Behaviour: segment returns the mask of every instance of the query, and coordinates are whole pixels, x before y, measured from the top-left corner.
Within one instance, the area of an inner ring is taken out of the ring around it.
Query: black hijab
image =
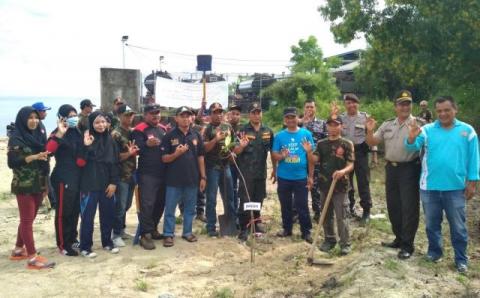
[[[46,140],[41,130],[40,122],[34,130],[30,130],[27,123],[29,118],[32,113],[39,114],[36,110],[30,106],[27,106],[20,109],[16,117],[15,124],[15,129],[13,133],[9,139],[8,146],[11,147],[15,147],[17,146],[23,148],[27,147],[31,149],[33,154],[45,151]]]
[[[66,132],[64,137],[65,143],[64,141],[64,145],[68,147],[69,150],[73,150],[74,155],[78,146],[78,145],[83,143],[83,138],[81,133],[78,127],[71,128],[69,127]],[[68,104],[63,104],[65,105],[60,106],[57,114],[58,118],[67,118],[71,111],[73,111],[77,114],[77,111],[73,106]],[[57,128],[51,133],[54,134],[57,132]]]
[[[95,111],[89,115],[88,119],[90,130],[89,128],[90,135],[94,136],[94,140],[91,146],[91,149],[94,153],[95,161],[99,162],[103,162],[112,164],[116,162],[116,155],[115,144],[107,129],[102,133],[96,132],[94,128],[93,124],[96,118],[100,116],[104,117],[106,121],[106,116],[103,112],[99,111]]]

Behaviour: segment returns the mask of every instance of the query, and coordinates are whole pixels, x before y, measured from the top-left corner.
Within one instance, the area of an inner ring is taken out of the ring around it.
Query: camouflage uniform
[[[125,129],[119,126],[113,130],[112,134],[113,140],[117,143],[120,153],[124,153],[128,151],[127,145],[131,140],[131,131]],[[130,156],[129,158],[120,162],[120,177],[121,181],[126,182],[130,182],[136,169],[136,156]]]
[[[328,191],[332,182],[332,175],[335,171],[340,170],[346,167],[348,162],[354,162],[354,147],[351,141],[343,138],[335,140],[323,139],[317,145],[314,154],[318,156],[320,161],[320,173],[318,177],[318,183],[321,194],[322,200],[321,204],[323,209]],[[340,243],[341,247],[350,246],[349,233],[349,222],[348,218],[349,212],[349,202],[347,196],[347,192],[349,188],[349,180],[347,175],[337,181],[330,204],[328,208],[324,224],[323,223],[325,238],[327,242],[336,243],[336,238],[334,230],[334,218],[333,214],[334,210],[337,224],[337,228],[340,239]]]
[[[216,135],[217,128],[224,132],[228,132],[229,134],[226,138],[217,143],[215,147],[211,151],[207,152],[205,156],[206,168],[213,168],[219,170],[223,170],[229,163],[228,154],[225,153],[225,145],[227,142],[230,148],[234,143],[234,132],[230,124],[222,123],[215,127],[211,124],[208,124],[204,132],[204,142],[208,142],[214,139]]]
[[[35,160],[29,163],[26,163],[21,166],[13,168],[13,178],[11,184],[11,192],[14,194],[25,194],[42,193],[47,190],[46,186],[48,171],[41,165],[42,161]],[[14,146],[16,147],[8,148],[10,157],[13,157],[17,160],[25,160],[26,157],[33,154],[30,148],[26,147],[20,148],[22,147]]]
[[[327,138],[326,122],[321,119],[316,118],[312,121],[304,123],[304,128],[308,129],[312,134],[314,140],[314,144],[316,144],[322,139]],[[315,216],[315,220],[318,220],[320,212],[320,191],[318,185],[318,178],[320,170],[320,166],[315,164],[314,173],[314,184],[311,191],[312,207],[313,212],[314,210]]]
[[[85,131],[89,128],[88,115],[86,115],[86,116],[81,113],[78,116],[78,126],[79,130],[83,133]]]
[[[263,203],[263,200],[266,196],[267,161],[268,153],[272,149],[274,135],[272,130],[262,124],[259,130],[255,131],[254,127],[248,122],[240,131],[240,133],[245,133],[245,136],[249,139],[249,143],[237,158],[240,170],[245,180],[246,187],[250,196],[250,201]],[[249,201],[245,190],[245,186],[242,179],[240,178],[239,198],[240,196],[239,216],[240,224],[242,229],[246,229],[249,216],[247,212],[244,212],[243,207],[244,203]],[[254,211],[254,218],[256,219],[260,217],[260,211]]]

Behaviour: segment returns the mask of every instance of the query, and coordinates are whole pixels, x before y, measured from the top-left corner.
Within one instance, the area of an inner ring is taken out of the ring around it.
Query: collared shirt
[[[277,176],[287,180],[301,180],[306,179],[308,174],[307,171],[308,165],[306,152],[301,144],[306,140],[312,144],[312,148],[314,147],[312,133],[306,129],[300,128],[294,132],[290,132],[286,128],[275,135],[273,145],[272,152],[281,153],[282,149],[287,149],[289,152],[288,156],[283,160],[279,161],[277,169]]]
[[[351,116],[344,112],[340,116],[343,123],[343,127],[342,136],[352,141],[354,145],[356,145],[364,143],[366,138],[366,129],[365,124],[368,118],[368,114],[364,112],[358,112],[355,116]]]
[[[455,119],[452,128],[448,129],[443,128],[438,120],[422,127],[420,134],[411,145],[408,142],[408,138],[404,138],[404,145],[407,150],[412,151],[417,151],[424,147],[425,153],[422,162],[422,171],[420,181],[420,189],[425,190],[448,191],[465,189],[465,185],[466,181],[476,181],[480,180],[479,151],[478,137],[473,127],[466,123]]]
[[[162,160],[163,151],[161,150],[162,140],[166,132],[164,128],[160,126],[152,126],[143,121],[135,127],[132,133],[132,139],[135,140],[135,143],[139,148],[138,173],[142,175],[145,174],[156,177],[163,178],[165,166]],[[146,144],[148,139],[154,137],[160,139],[160,145],[151,147]]]
[[[240,129],[240,133],[245,133],[245,135],[249,140],[249,144],[244,149],[241,154],[238,155],[237,162],[243,174],[246,179],[267,179],[267,164],[266,162],[268,154],[272,147],[274,138],[273,131],[262,123],[259,129],[257,132],[249,121],[244,127]]]
[[[312,134],[314,141],[316,145],[320,140],[324,138],[328,135],[326,127],[326,122],[323,120],[318,118],[314,118],[314,120],[307,122],[303,123],[303,127],[309,130]]]
[[[408,125],[414,118],[411,114],[409,118],[400,124],[398,118],[391,119],[384,122],[378,129],[374,134],[375,138],[385,143],[385,159],[392,162],[408,162],[418,158],[419,155],[418,152],[407,151],[403,145],[405,137],[408,137],[409,131]],[[416,118],[419,125],[423,125],[424,124],[423,120]]]
[[[119,153],[123,153],[128,152],[128,145],[131,139],[131,130],[127,130],[120,126],[119,126],[112,131],[112,137],[117,144],[119,151]],[[133,174],[136,169],[136,155],[133,155],[120,162],[120,177],[121,181],[126,182],[130,182],[132,178]]]
[[[175,152],[176,148],[180,145],[188,145],[189,149],[170,163],[166,163],[166,185],[174,187],[194,187],[198,186],[200,177],[199,174],[198,157],[204,155],[204,145],[200,134],[191,128],[190,127],[186,134],[176,127],[165,135],[162,141],[162,148],[163,154],[171,154]]]

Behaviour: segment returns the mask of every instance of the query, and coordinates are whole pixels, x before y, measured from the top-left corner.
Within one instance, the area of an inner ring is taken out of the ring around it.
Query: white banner
[[[157,77],[155,89],[155,96],[156,102],[162,106],[171,107],[190,106],[188,107],[198,108],[200,107],[203,93],[203,88],[202,83],[186,83],[168,79]],[[206,86],[207,108],[212,102],[220,102],[225,109],[228,105],[228,82],[226,81],[207,83]]]

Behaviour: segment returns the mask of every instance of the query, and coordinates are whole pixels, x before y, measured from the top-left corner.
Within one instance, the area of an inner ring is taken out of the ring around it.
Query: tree
[[[322,51],[318,45],[315,37],[311,36],[306,40],[301,39],[298,44],[291,47],[292,54],[291,61],[293,64],[291,67],[292,75],[286,79],[276,82],[262,91],[262,97],[270,98],[278,104],[272,106],[265,116],[266,121],[272,126],[277,128],[281,126],[283,118],[282,112],[285,107],[290,106],[295,106],[302,109],[304,100],[311,98],[320,106],[319,110],[326,116],[328,114],[329,102],[339,96],[339,92],[335,85],[335,81],[328,69],[338,64],[338,60],[324,60]]]
[[[376,0],[327,0],[326,4],[318,9],[323,17],[331,22],[331,30],[337,42],[346,44],[363,33],[369,45],[357,72],[358,83],[371,95],[380,96],[392,95],[397,89],[406,87],[413,90],[417,97],[427,97],[442,91],[454,89],[466,84],[478,85],[480,81],[480,17],[480,0],[433,0],[429,1],[417,0],[393,0],[385,1],[385,6],[381,8]]]

